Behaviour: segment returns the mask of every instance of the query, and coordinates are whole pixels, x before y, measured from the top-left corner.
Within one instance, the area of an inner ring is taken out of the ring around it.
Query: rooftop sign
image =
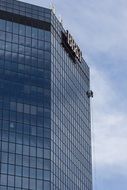
[[[76,57],[81,64],[82,58],[82,53],[79,47],[74,40],[72,36],[69,32],[68,29],[64,34],[62,31],[62,43],[63,45],[66,49],[72,58],[75,60]]]

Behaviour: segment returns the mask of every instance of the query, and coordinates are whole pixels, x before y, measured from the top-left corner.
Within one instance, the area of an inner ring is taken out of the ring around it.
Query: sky
[[[93,160],[93,190],[127,190],[127,102],[126,98],[127,92],[127,80],[126,76],[127,72],[127,10],[127,0],[69,0],[53,0],[56,8],[56,14],[57,16],[61,15],[63,20],[63,26],[69,30],[83,51],[83,55],[87,63],[90,67],[91,73],[91,88],[94,93],[94,97],[91,101],[91,109],[92,115],[91,119],[92,129],[92,138]],[[22,0],[22,1],[35,4],[41,6],[49,7],[51,0]]]

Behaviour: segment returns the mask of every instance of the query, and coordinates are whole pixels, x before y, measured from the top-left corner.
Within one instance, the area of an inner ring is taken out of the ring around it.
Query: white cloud
[[[98,168],[112,167],[113,168],[115,167],[119,169],[122,167],[127,169],[126,162],[127,164],[127,156],[126,152],[127,142],[127,120],[126,113],[124,113],[117,109],[117,105],[121,102],[120,101],[119,97],[117,97],[117,92],[113,89],[112,82],[107,79],[104,73],[100,71],[96,70],[96,68],[95,67],[92,71],[92,87],[94,90],[94,98],[92,108],[95,110],[92,110],[93,114],[92,118],[93,140],[93,149],[93,154],[94,164],[96,163]]]

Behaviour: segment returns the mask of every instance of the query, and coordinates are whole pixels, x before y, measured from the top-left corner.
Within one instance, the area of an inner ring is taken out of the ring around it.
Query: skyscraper
[[[70,33],[64,29],[62,25],[54,14],[52,10],[28,4],[14,0],[0,0],[0,190],[88,190],[92,190],[92,174],[91,151],[91,138],[90,115],[90,95],[89,68],[83,58],[82,53],[79,47],[75,42]]]

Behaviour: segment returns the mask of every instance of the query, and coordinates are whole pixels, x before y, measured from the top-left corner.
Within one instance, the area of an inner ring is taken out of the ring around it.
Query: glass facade
[[[64,31],[63,27],[51,10],[24,3],[14,0],[0,0],[0,190],[78,190],[92,190],[91,144],[90,113],[90,101],[86,94],[89,89],[89,69],[84,60],[80,63],[75,64],[61,44],[61,31]]]
[[[57,19],[53,14],[52,16],[52,21],[53,25],[51,37],[51,189],[56,190],[92,190],[92,184],[91,151],[91,140],[90,117],[90,103],[89,99],[86,94],[89,89],[89,69],[84,60],[80,64],[79,62],[75,63],[61,45],[61,31],[65,32],[61,25]]]

